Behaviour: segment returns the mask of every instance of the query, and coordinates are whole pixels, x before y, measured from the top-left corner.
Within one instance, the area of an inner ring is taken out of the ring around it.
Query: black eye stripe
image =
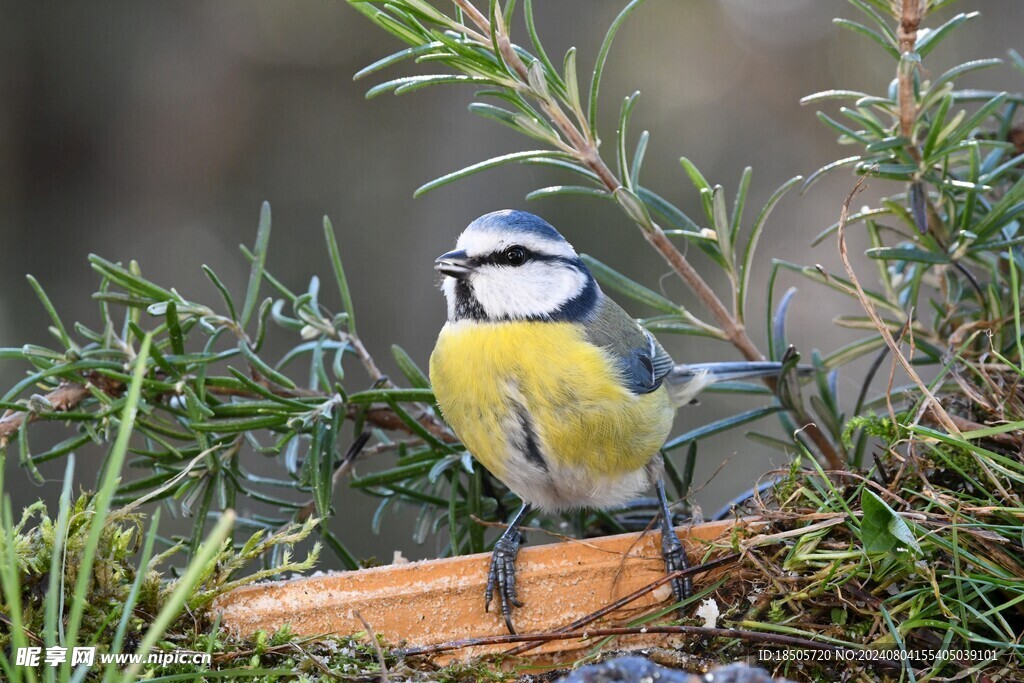
[[[581,260],[577,258],[570,258],[562,256],[531,251],[524,249],[527,254],[526,262],[535,261],[549,263],[559,263],[583,271],[585,268]],[[485,256],[475,257],[473,260],[476,265],[481,266],[489,265],[504,266],[510,266],[505,257],[506,249],[499,252],[494,252]]]

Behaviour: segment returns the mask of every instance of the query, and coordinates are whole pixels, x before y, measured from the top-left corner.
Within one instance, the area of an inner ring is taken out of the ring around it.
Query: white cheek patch
[[[543,317],[555,312],[559,307],[577,296],[583,291],[587,281],[585,275],[577,269],[558,264],[534,261],[519,267],[485,265],[471,276],[471,282],[476,298],[489,318],[495,319],[508,318],[517,319]]]

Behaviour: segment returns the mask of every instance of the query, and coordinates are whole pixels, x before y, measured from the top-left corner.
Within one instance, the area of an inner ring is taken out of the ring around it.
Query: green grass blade
[[[134,608],[144,582],[155,542],[160,518],[160,508],[156,508],[148,522],[148,528],[138,562],[138,570],[129,593],[122,608],[122,614],[108,652],[115,653],[121,652],[129,623],[134,612]],[[118,672],[115,663],[110,663],[104,672],[103,683],[107,683],[115,678]]]
[[[13,654],[20,648],[27,647],[29,643],[23,623],[22,590],[16,545],[15,523],[12,514],[10,497],[4,494],[0,506],[0,525],[3,537],[0,547],[4,554],[3,560],[0,564],[0,587],[9,613],[5,615],[9,621],[10,636],[7,650]],[[28,681],[32,683],[36,681],[35,669],[27,667],[11,669],[19,674],[24,672]],[[10,661],[4,656],[5,668],[10,668]],[[0,491],[3,484],[2,473],[0,473]],[[0,464],[4,463],[0,457]]]
[[[135,361],[135,365],[121,417],[116,439],[108,457],[99,489],[92,503],[93,514],[86,543],[84,547],[72,596],[65,634],[64,647],[76,645],[85,606],[88,600],[87,595],[100,538],[109,513],[111,500],[119,481],[138,413],[143,379],[146,372],[152,336],[148,334],[144,339]],[[69,674],[69,661],[62,666],[62,677]]]
[[[59,503],[58,516],[54,530],[54,538],[50,569],[48,596],[44,603],[44,639],[47,647],[54,646],[63,641],[64,629],[63,621],[59,618],[63,613],[64,603],[64,552],[69,526],[69,513],[71,505],[71,493],[74,477],[75,456],[72,454],[68,456]]]
[[[176,583],[174,589],[153,621],[136,651],[144,658],[146,657],[180,613],[186,602],[203,577],[207,576],[234,524],[235,514],[233,510],[225,510],[221,515],[219,520],[186,569],[184,574]],[[141,660],[128,668],[125,673],[129,677],[137,676],[143,664]]]

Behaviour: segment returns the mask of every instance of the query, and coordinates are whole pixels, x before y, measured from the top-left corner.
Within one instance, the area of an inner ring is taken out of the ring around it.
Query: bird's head
[[[583,320],[592,312],[600,294],[597,284],[571,245],[546,221],[530,213],[513,210],[503,210],[486,214],[472,222],[459,237],[455,249],[439,257],[434,268],[444,275],[442,288],[448,303],[448,320],[453,321],[469,319],[485,322],[512,320]]]

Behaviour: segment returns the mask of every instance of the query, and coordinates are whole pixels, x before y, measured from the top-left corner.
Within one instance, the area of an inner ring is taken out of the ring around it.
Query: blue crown
[[[494,231],[506,231],[534,235],[556,242],[566,242],[565,238],[552,226],[540,217],[525,211],[507,209],[488,213],[478,218],[468,225],[467,230]]]

